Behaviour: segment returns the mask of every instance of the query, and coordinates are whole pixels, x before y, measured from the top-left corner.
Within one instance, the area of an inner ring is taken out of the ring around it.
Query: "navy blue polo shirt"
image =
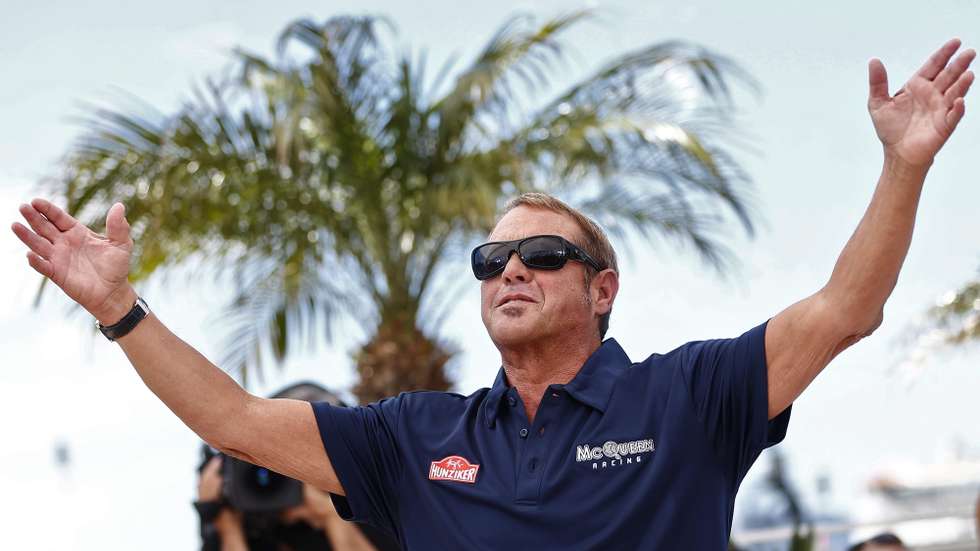
[[[347,496],[333,498],[341,517],[371,524],[391,532],[407,550],[456,549],[643,549],[726,550],[736,492],[743,477],[763,449],[784,439],[790,408],[769,422],[764,334],[768,320],[736,338],[689,342],[665,354],[654,354],[640,363],[633,363],[614,339],[606,339],[569,384],[548,387],[533,422],[529,423],[521,401],[501,368],[491,389],[481,389],[468,396],[439,392],[410,392],[362,407],[340,408],[322,402],[312,404],[325,449]]]

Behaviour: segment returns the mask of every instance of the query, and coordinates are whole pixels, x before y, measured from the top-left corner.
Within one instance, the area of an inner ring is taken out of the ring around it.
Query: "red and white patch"
[[[472,464],[466,459],[460,456],[453,455],[445,458],[439,461],[433,461],[430,466],[429,477],[430,480],[441,480],[474,484],[476,480],[478,470],[480,466],[477,464]]]

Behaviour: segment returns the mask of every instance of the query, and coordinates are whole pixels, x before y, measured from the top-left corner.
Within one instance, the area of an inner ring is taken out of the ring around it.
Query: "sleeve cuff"
[[[767,419],[765,440],[762,448],[764,449],[780,443],[785,437],[788,429],[788,425],[791,414],[792,404],[771,420]],[[762,351],[762,362],[765,368],[762,372],[762,379],[761,383],[765,389],[766,403],[762,409],[767,418],[768,416],[768,371],[769,367],[765,347],[765,334],[771,317],[757,327],[761,331],[756,331],[758,338],[761,342],[757,348]]]
[[[356,502],[352,504],[351,493],[356,491],[354,481],[350,480],[349,475],[355,469],[354,460],[349,451],[341,441],[342,437],[333,417],[336,407],[324,402],[312,402],[312,406],[323,446],[339,482],[344,489],[346,496],[330,493],[331,499],[340,517],[345,521],[371,522],[368,518],[361,514]]]
[[[768,421],[767,430],[767,439],[764,447],[767,448],[779,443],[785,438],[787,431],[792,408],[792,404],[774,418]]]
[[[339,494],[329,493],[332,502],[340,518],[346,521],[353,521],[354,517],[353,512],[346,497]]]

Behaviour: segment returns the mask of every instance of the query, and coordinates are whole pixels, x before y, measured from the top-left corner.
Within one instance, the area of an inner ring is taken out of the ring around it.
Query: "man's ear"
[[[610,311],[619,289],[618,273],[611,269],[605,269],[597,274],[592,280],[590,287],[590,291],[595,310],[598,315],[604,315]]]

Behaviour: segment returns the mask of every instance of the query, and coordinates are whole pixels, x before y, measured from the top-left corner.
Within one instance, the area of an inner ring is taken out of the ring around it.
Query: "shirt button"
[[[516,405],[516,399],[513,397],[511,396],[507,398],[507,400],[508,404],[513,407],[514,406]]]
[[[519,433],[521,438],[525,438],[527,437],[529,432],[527,428],[522,428]]]

